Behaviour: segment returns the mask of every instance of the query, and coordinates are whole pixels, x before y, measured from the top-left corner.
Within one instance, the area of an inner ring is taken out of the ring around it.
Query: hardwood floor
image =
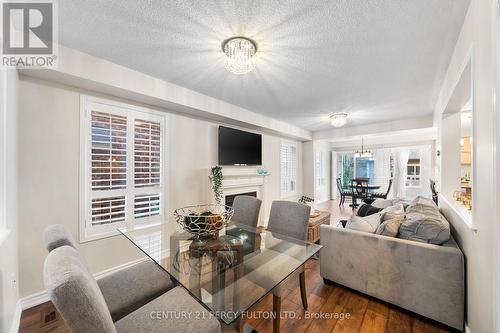
[[[310,332],[327,333],[347,332],[352,333],[377,333],[381,332],[392,333],[442,333],[455,331],[438,323],[352,290],[336,284],[325,284],[320,276],[318,260],[311,259],[305,264],[306,284],[309,307],[306,312],[302,307],[299,280],[293,280],[283,286],[281,332],[286,333]],[[54,316],[50,313],[54,310],[53,305],[49,302],[22,312],[20,332],[24,333],[41,332],[51,332],[63,333],[70,332],[63,320],[55,311],[56,320],[44,326],[40,324],[46,316]],[[258,303],[253,306],[244,320],[261,333],[272,333],[272,319],[267,315],[272,309],[272,296],[268,295]],[[338,202],[330,201],[319,205],[319,209],[332,211],[331,224],[336,224],[341,220],[351,215],[352,211],[346,204],[344,209],[338,207]]]

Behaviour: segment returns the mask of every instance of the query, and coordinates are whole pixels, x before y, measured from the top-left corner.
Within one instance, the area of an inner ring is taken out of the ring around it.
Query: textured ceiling
[[[313,131],[329,128],[328,114],[343,111],[349,114],[348,126],[427,115],[431,114],[469,3],[469,0],[296,0],[211,1],[191,0],[168,1],[106,0],[65,0],[59,2],[59,18],[60,40],[62,44],[260,113],[289,122]],[[221,41],[233,35],[244,35],[257,41],[259,49],[256,69],[249,74],[238,76],[227,72],[223,66],[223,55],[220,49]]]

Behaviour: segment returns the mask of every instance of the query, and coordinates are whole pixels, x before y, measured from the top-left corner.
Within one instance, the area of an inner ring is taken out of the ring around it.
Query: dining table
[[[352,184],[351,183],[350,187],[353,193],[353,201],[351,205],[350,206],[354,208],[358,206],[357,201],[358,198],[362,199],[367,198],[369,197],[369,193],[370,191],[380,189],[381,187],[380,185],[364,183],[358,182],[360,183]]]
[[[227,226],[215,235],[207,238],[201,238],[181,229],[176,224],[164,223],[148,227],[121,228],[117,230],[132,244],[145,254],[147,259],[155,262],[175,284],[183,287],[203,306],[220,321],[223,331],[250,332],[257,331],[243,320],[249,313],[249,309],[299,268],[321,249],[321,245],[285,236],[260,228],[256,228],[235,222],[229,222]]]

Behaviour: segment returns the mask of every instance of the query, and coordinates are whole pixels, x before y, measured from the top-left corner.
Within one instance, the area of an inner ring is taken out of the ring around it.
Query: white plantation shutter
[[[323,187],[326,183],[324,172],[324,165],[323,152],[317,152],[315,158],[315,171],[316,185],[319,187]]]
[[[125,196],[121,196],[119,197],[93,199],[91,209],[92,225],[100,225],[109,223],[120,222],[124,222],[125,220],[126,203]]]
[[[135,196],[134,203],[134,218],[139,218],[153,216],[160,215],[160,193],[155,195],[141,195]]]
[[[91,144],[92,148],[91,152],[92,172],[92,190],[101,190],[120,189],[126,187],[126,177],[127,125],[127,118],[125,117],[102,112],[92,111],[91,116],[91,132],[92,138]]]
[[[297,146],[292,143],[282,143],[281,148],[281,196],[284,197],[289,196],[295,194],[297,181]]]
[[[136,187],[149,186],[160,186],[160,161],[161,139],[160,141],[161,129],[160,122],[155,122],[136,119],[134,125],[134,157],[135,177],[134,179]]]
[[[82,208],[81,239],[86,240],[104,237],[116,233],[116,228],[147,222],[161,221],[163,204],[162,163],[164,127],[165,120],[163,116],[151,113],[146,110],[106,101],[97,100],[84,96],[82,100],[82,151],[83,157],[82,172],[85,192],[82,196]]]

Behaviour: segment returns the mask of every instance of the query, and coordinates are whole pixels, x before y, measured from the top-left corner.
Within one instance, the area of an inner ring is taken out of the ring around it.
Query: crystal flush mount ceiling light
[[[222,42],[222,50],[225,54],[224,65],[226,69],[232,73],[242,75],[240,74],[245,74],[251,71],[255,68],[255,55],[257,51],[257,44],[251,39],[244,37],[232,37]]]
[[[331,121],[331,125],[335,127],[341,127],[345,125],[347,121],[347,116],[349,116],[345,113],[335,113],[330,116]]]

